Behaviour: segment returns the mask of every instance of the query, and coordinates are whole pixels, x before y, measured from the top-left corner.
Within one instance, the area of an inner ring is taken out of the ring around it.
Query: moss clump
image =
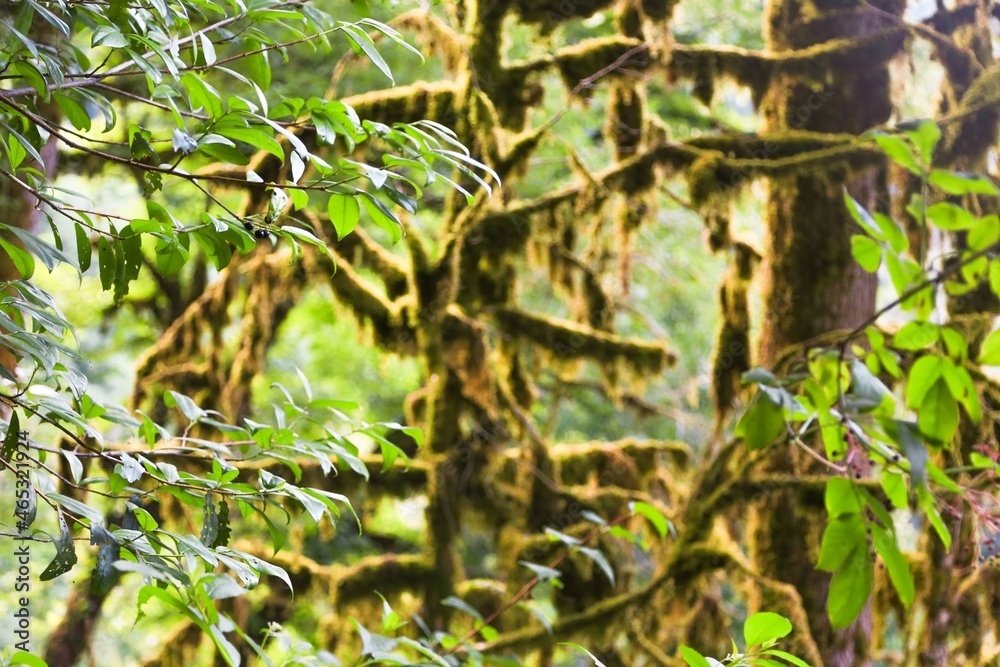
[[[619,81],[613,83],[610,88],[604,131],[606,139],[612,147],[618,160],[628,157],[636,152],[642,140],[643,129],[646,112],[646,103],[641,88]]]
[[[721,324],[717,335],[712,364],[712,389],[717,411],[717,424],[721,424],[733,408],[741,386],[741,375],[750,369],[750,322],[748,300],[748,293],[754,267],[759,260],[759,255],[746,244],[738,243],[734,247],[730,267],[719,290],[719,298],[722,311]]]

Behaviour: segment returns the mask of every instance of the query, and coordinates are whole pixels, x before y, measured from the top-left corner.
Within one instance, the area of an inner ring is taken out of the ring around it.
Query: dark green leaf
[[[107,237],[101,236],[98,241],[98,260],[101,283],[104,290],[110,289],[114,281],[116,268],[115,261],[115,253]]]
[[[843,568],[834,573],[830,586],[827,608],[831,624],[835,630],[842,630],[855,621],[869,600],[873,585],[874,572],[873,563],[869,555],[867,544],[849,557]]]
[[[403,228],[400,222],[396,216],[382,201],[367,193],[362,193],[362,204],[376,225],[377,225],[389,233],[391,243],[395,244],[403,237]]]
[[[761,449],[773,443],[786,429],[784,410],[763,392],[759,392],[737,425],[736,434],[744,439],[750,452]]]
[[[62,512],[57,512],[60,530],[59,538],[55,542],[57,549],[56,555],[39,577],[40,581],[49,581],[71,570],[77,561],[74,540]]]
[[[2,238],[0,238],[0,247],[9,255],[14,266],[22,278],[26,280],[31,278],[34,272],[35,266],[34,258],[26,251]]]

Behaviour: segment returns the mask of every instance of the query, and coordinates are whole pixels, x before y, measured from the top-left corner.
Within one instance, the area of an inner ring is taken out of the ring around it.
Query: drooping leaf
[[[918,413],[918,424],[922,433],[936,442],[944,444],[948,443],[957,431],[959,414],[957,402],[949,389],[947,382],[943,378],[937,380],[927,392],[922,401]]]
[[[759,392],[750,406],[741,418],[736,428],[737,435],[743,437],[749,450],[754,451],[765,447],[773,443],[786,428],[784,410],[763,392]]]
[[[872,538],[876,551],[883,561],[901,601],[908,607],[912,604],[915,596],[915,587],[913,577],[906,559],[900,550],[894,537],[877,525],[871,525]]]
[[[832,627],[836,630],[844,629],[856,620],[867,603],[872,592],[874,576],[874,565],[869,555],[867,544],[849,556],[844,566],[834,574],[830,584],[827,605],[828,614]]]

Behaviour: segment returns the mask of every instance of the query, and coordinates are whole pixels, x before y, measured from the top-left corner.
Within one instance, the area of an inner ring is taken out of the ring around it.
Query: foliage
[[[769,612],[760,612],[747,617],[743,629],[744,650],[740,652],[734,639],[732,653],[721,662],[701,655],[698,651],[686,646],[680,647],[681,656],[690,667],[715,667],[719,665],[729,665],[735,667],[764,667],[789,663],[798,667],[807,667],[807,663],[785,651],[775,648],[777,641],[790,633],[793,628],[791,622],[783,616]]]
[[[845,204],[862,232],[851,237],[854,259],[869,273],[885,265],[896,297],[861,326],[839,337],[837,345],[810,349],[807,363],[782,378],[760,368],[744,374],[744,382],[758,386],[757,394],[736,428],[752,451],[786,438],[837,474],[826,481],[825,502],[828,517],[816,568],[833,573],[827,608],[833,628],[843,629],[856,620],[872,595],[876,560],[885,566],[901,602],[908,608],[914,600],[915,587],[910,565],[900,546],[898,531],[915,512],[925,519],[948,550],[953,537],[941,514],[954,511],[941,493],[956,494],[989,529],[999,521],[994,501],[977,489],[956,482],[961,473],[992,473],[998,464],[982,453],[972,452],[969,467],[942,470],[935,462],[940,452],[954,446],[962,414],[975,426],[982,418],[984,397],[972,378],[983,375],[983,366],[999,365],[1000,331],[992,331],[981,344],[978,356],[970,351],[966,336],[958,328],[937,322],[936,314],[947,295],[966,295],[987,278],[992,291],[1000,296],[1000,265],[994,255],[1000,232],[996,215],[981,216],[949,200],[929,203],[940,196],[1000,195],[998,188],[985,176],[936,169],[930,164],[942,132],[932,120],[906,126],[900,134],[876,134],[872,137],[891,159],[920,178],[921,186],[906,208],[912,220],[903,224],[882,213],[868,211],[845,192]],[[956,248],[951,257],[931,256],[928,240],[936,230],[967,232],[967,246]],[[883,318],[897,308],[913,317],[892,334],[881,327]],[[915,228],[919,246],[912,260],[906,229]],[[824,451],[816,453],[809,443],[817,438]],[[896,394],[883,381],[901,389]]]
[[[367,479],[369,471],[352,439],[361,435],[378,443],[383,470],[408,456],[384,435],[396,430],[421,443],[420,430],[393,423],[368,423],[347,417],[359,405],[347,400],[315,398],[300,371],[307,402],[300,406],[282,385],[269,422],[229,423],[223,415],[174,390],[165,392],[162,403],[177,417],[163,423],[119,405],[98,401],[88,390],[87,359],[70,343],[76,332],[51,295],[29,281],[39,261],[51,272],[63,263],[86,275],[94,263],[101,286],[121,302],[152,256],[160,276],[178,274],[198,247],[219,271],[272,236],[290,245],[294,262],[303,243],[330,254],[324,243],[290,214],[323,201],[335,218],[340,238],[352,233],[362,210],[396,242],[403,232],[392,203],[412,212],[425,187],[440,179],[473,200],[473,194],[451,179],[454,170],[489,192],[491,186],[476,173],[496,174],[472,158],[450,130],[432,120],[388,126],[363,120],[343,102],[287,97],[268,99],[272,56],[303,42],[331,51],[331,38],[342,37],[391,79],[392,74],[368,32],[373,31],[416,53],[395,30],[370,18],[349,24],[298,0],[268,0],[222,5],[197,1],[93,4],[28,1],[16,4],[2,22],[7,31],[0,54],[0,70],[13,85],[0,91],[1,174],[37,201],[52,230],[52,244],[27,228],[5,223],[0,244],[20,278],[4,282],[0,343],[21,365],[0,368],[7,383],[1,401],[10,409],[1,462],[12,475],[30,462],[32,483],[6,536],[54,543],[58,550],[41,581],[67,574],[77,562],[73,524],[88,533],[97,555],[91,586],[106,593],[124,572],[138,573],[147,584],[138,591],[139,618],[153,598],[191,620],[210,637],[230,665],[240,660],[226,634],[240,631],[215,603],[246,594],[267,574],[293,586],[284,568],[230,546],[231,509],[266,526],[276,553],[285,545],[293,506],[316,522],[339,519],[343,507],[353,512],[348,497],[323,489],[298,486],[298,459],[314,459],[329,473],[332,459]],[[50,142],[135,171],[143,181],[147,215],[132,219],[75,204],[86,195],[54,186],[43,153]],[[284,167],[265,178],[250,169],[247,177],[266,210],[237,212],[210,188],[234,180],[203,168],[247,164],[258,149]],[[195,187],[212,203],[195,224],[185,224],[157,198],[176,181]],[[298,137],[303,132],[314,132],[319,146],[377,144],[383,159],[378,167],[342,157],[327,162]],[[154,517],[154,505],[168,495],[202,513],[201,533],[178,532]],[[54,426],[64,436],[57,450],[30,441],[28,451],[17,450],[20,432],[33,432],[37,424]],[[259,466],[255,481],[241,476],[234,463],[283,462],[296,474],[288,481]],[[119,426],[138,435],[143,444],[107,442],[101,426]],[[52,537],[35,525],[39,502],[54,513],[60,530]],[[64,458],[68,478],[46,463],[46,454]],[[91,459],[104,462],[108,474],[84,476]],[[72,222],[65,243],[56,218]],[[148,127],[126,120],[144,116]]]
[[[138,602],[142,632],[122,630],[132,661],[160,641],[148,664],[336,664],[337,657],[355,664],[564,664],[580,649],[598,665],[644,662],[706,664],[819,664],[842,638],[859,648],[868,632],[879,658],[906,663],[933,642],[937,651],[983,656],[993,578],[975,565],[996,551],[994,384],[987,366],[1000,363],[1000,341],[989,314],[998,301],[996,189],[990,177],[953,170],[983,168],[970,139],[994,125],[991,68],[966,67],[989,50],[960,46],[983,18],[964,0],[917,26],[863,3],[812,6],[802,27],[791,0],[768,1],[762,32],[759,2],[425,3],[420,11],[367,17],[367,3],[338,0],[81,2],[25,0],[0,10],[0,215],[0,370],[7,427],[0,490],[29,464],[33,477],[4,536],[33,538],[53,560],[41,577],[65,614],[47,648],[71,647],[68,664],[93,645],[83,607],[124,628],[119,601]],[[941,120],[855,135],[889,118],[888,61],[931,38],[948,87]],[[806,287],[784,275],[795,311],[764,290],[764,323],[804,322],[773,369],[751,369],[758,261],[762,272],[833,264]],[[896,293],[889,304],[854,330],[830,333],[825,309],[855,265]],[[894,193],[917,192],[904,216],[888,198],[870,206],[887,154]],[[757,391],[729,441],[726,418],[742,399],[739,376]],[[799,548],[818,548],[817,567],[781,567]],[[725,659],[732,620],[745,618],[744,605],[753,613]],[[137,359],[131,404],[117,405],[126,384]],[[874,597],[873,626],[853,622]],[[905,660],[885,651],[901,634]],[[420,83],[403,83],[426,55]],[[819,246],[797,246],[807,225]],[[65,274],[82,281],[80,293],[59,282]]]

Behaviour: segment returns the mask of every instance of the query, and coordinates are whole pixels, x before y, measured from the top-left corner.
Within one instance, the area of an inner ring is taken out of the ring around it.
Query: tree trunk
[[[862,270],[852,257],[850,236],[858,231],[843,203],[844,187],[866,207],[876,208],[880,181],[879,169],[852,175],[840,169],[797,173],[770,181],[765,216],[767,235],[762,266],[764,307],[758,363],[767,367],[780,363],[789,346],[805,344],[828,332],[852,328],[866,321],[874,312],[877,277]],[[809,618],[809,627],[827,667],[870,665],[871,616],[869,607],[852,627],[840,632],[832,631],[825,608],[830,575],[814,569],[824,518],[823,506],[806,507],[798,494],[786,490],[757,505],[750,521],[750,549],[756,566],[763,575],[795,586]],[[887,64],[862,57],[841,55],[831,59],[822,73],[811,82],[776,72],[762,103],[765,132],[778,134],[792,130],[858,134],[887,120],[892,109]],[[768,48],[779,53],[839,40],[859,39],[883,31],[883,39],[904,39],[881,12],[862,2],[843,2],[772,0],[767,5],[765,34]],[[776,450],[764,466],[776,472],[803,473],[811,463],[790,456],[786,450]],[[759,608],[780,611],[786,602],[763,590],[756,601]],[[878,9],[899,16],[903,3],[874,2]]]

